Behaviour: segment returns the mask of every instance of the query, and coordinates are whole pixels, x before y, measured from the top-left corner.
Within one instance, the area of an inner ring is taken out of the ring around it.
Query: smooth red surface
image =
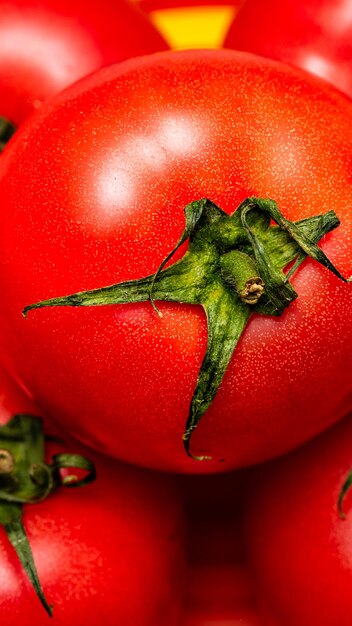
[[[40,412],[33,401],[26,393],[24,389],[15,380],[14,376],[9,373],[4,363],[0,362],[0,425],[6,424],[11,417],[18,413],[30,414],[39,416]]]
[[[277,615],[278,621],[286,626],[337,626],[350,626],[352,613],[352,597],[350,592],[352,581],[352,496],[348,494],[345,501],[346,520],[340,520],[337,510],[337,501],[342,485],[352,467],[352,416],[312,443],[295,453],[266,467],[259,468],[253,478],[248,496],[244,524],[254,583],[264,605]]]
[[[226,47],[244,50],[289,63],[318,75],[332,83],[350,96],[352,96],[352,3],[348,0],[264,0],[246,0],[230,29],[224,45]]]
[[[149,467],[188,472],[222,471],[267,459],[293,448],[344,416],[351,406],[352,332],[352,288],[312,261],[306,261],[292,281],[299,296],[281,318],[253,317],[242,337],[217,396],[193,436],[192,451],[212,455],[214,461],[199,463],[185,456],[181,437],[206,344],[206,321],[201,307],[161,303],[162,320],[147,303],[101,307],[44,309],[30,313],[26,321],[21,316],[22,307],[39,300],[151,275],[175,244],[184,228],[184,206],[191,201],[207,196],[230,214],[249,194],[274,198],[288,219],[299,219],[335,209],[342,225],[324,240],[323,249],[346,275],[352,274],[352,219],[351,202],[352,106],[348,99],[314,77],[270,61],[231,51],[191,51],[154,55],[106,69],[80,82],[46,105],[4,152],[1,161],[0,289],[2,296],[2,342],[15,370],[46,414],[56,419],[75,436],[109,454]]]
[[[171,480],[94,456],[98,475],[96,482],[85,487],[70,490],[63,488],[38,505],[28,505],[25,509],[24,522],[43,589],[49,602],[53,604],[54,623],[60,626],[96,626],[104,622],[112,626],[123,624],[127,626],[178,626],[182,604],[185,562],[182,508],[179,494]],[[10,626],[46,626],[49,619],[34,593],[2,528],[0,528],[0,604],[2,619]],[[71,442],[66,451],[82,453],[82,449],[75,447]]]
[[[24,523],[32,549],[40,580],[48,601],[53,604],[55,625],[97,626],[103,621],[112,626],[118,626],[122,623],[128,626],[178,626],[183,602],[185,567],[185,522],[180,490],[173,479],[127,466],[94,454],[71,440],[64,445],[49,443],[48,460],[55,454],[65,452],[82,454],[94,461],[97,472],[97,481],[82,488],[73,489],[61,488],[40,504],[25,506]],[[10,626],[46,626],[50,620],[35,595],[2,528],[0,526],[0,609],[3,620]],[[20,388],[3,363],[0,363],[0,424],[6,423],[16,413],[40,414],[39,410]],[[44,418],[44,434],[65,437],[61,431]]]
[[[166,49],[167,47],[161,36],[139,9],[122,0],[104,0],[100,2],[86,2],[82,0],[0,0],[0,113],[18,125],[48,98],[87,74],[105,65],[125,59]]]

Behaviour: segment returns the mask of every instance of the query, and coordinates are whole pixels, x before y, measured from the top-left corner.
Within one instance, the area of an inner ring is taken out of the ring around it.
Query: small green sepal
[[[16,126],[6,118],[0,115],[0,154],[4,150],[8,142],[16,131]]]
[[[346,515],[343,507],[345,498],[352,485],[352,469],[348,474],[344,482],[340,492],[337,505],[339,516],[342,520],[346,519]]]

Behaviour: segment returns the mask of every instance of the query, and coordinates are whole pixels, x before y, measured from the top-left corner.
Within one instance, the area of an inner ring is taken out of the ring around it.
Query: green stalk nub
[[[256,304],[264,292],[264,283],[262,279],[258,274],[258,270],[255,262],[252,257],[239,250],[234,250],[220,256],[220,261],[221,273],[224,281],[234,288],[241,301],[247,304],[252,305]]]
[[[308,256],[325,266],[343,281],[348,282],[332,264],[317,244],[323,236],[337,227],[340,223],[333,210],[321,215],[293,222],[284,218],[274,200],[252,197],[246,199],[230,216],[208,199],[194,201],[185,207],[185,229],[175,247],[167,256],[153,275],[88,291],[42,301],[25,307],[24,317],[30,309],[59,306],[92,306],[130,303],[150,300],[154,308],[158,311],[154,301],[177,302],[204,306],[208,328],[208,344],[191,402],[183,438],[186,454],[198,460],[210,459],[207,455],[194,456],[190,451],[191,435],[214,399],[237,344],[250,318],[253,313],[280,316],[298,295],[288,280],[304,260]],[[188,250],[180,260],[165,267],[179,247],[188,240]],[[291,261],[295,263],[288,274],[283,273],[285,268]]]
[[[0,153],[3,151],[9,141],[16,131],[16,126],[11,122],[5,118],[1,116],[0,117]]]
[[[28,415],[16,415],[4,426],[0,427],[0,523],[4,528],[11,543],[39,599],[49,616],[52,616],[52,607],[48,604],[41,586],[30,546],[22,520],[23,514],[23,505],[38,503],[44,499],[59,486],[79,486],[95,479],[95,469],[92,463],[79,455],[58,454],[53,457],[51,465],[44,462],[44,438],[41,419]],[[68,477],[61,479],[61,469],[75,467],[85,470],[87,474],[79,481],[70,481]]]

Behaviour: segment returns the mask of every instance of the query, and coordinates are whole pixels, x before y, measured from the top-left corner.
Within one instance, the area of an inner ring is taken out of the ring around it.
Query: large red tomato
[[[184,522],[179,491],[172,480],[110,461],[94,454],[97,478],[94,483],[80,489],[63,489],[56,491],[41,503],[24,505],[23,521],[41,586],[47,602],[52,608],[55,621],[59,626],[75,623],[79,626],[97,626],[103,620],[112,625],[151,626],[178,625],[183,601],[184,559]],[[39,624],[45,626],[48,622],[48,617],[38,599],[4,529],[0,526],[0,574],[1,582],[0,598],[2,617],[10,626]],[[53,443],[49,445],[48,463],[54,453],[83,453],[72,441],[67,447]],[[3,525],[5,502],[0,499],[0,518]],[[15,403],[8,385],[5,392],[12,403]],[[28,404],[23,403],[21,411],[28,409]],[[1,475],[1,490],[5,489]],[[22,541],[22,535],[16,530],[17,535]],[[84,456],[92,456],[84,450]],[[21,394],[16,394],[20,403]],[[47,434],[54,434],[51,428]]]
[[[336,626],[350,626],[352,613],[352,599],[350,591],[352,582],[352,502],[351,493],[347,493],[342,505],[347,519],[342,519],[338,512],[339,495],[352,467],[351,439],[352,435],[352,420],[351,415],[335,428],[300,450],[279,461],[258,469],[253,475],[251,485],[247,485],[247,499],[244,523],[248,552],[255,584],[262,602],[277,618],[279,623],[288,626]]]
[[[136,56],[163,50],[167,47],[161,36],[147,19],[139,10],[123,0],[105,0],[101,2],[85,2],[81,0],[0,0],[0,115],[19,125],[33,109],[37,108],[48,98],[82,77],[102,66]]]
[[[193,434],[191,452],[213,458],[199,463],[185,455],[181,438],[207,343],[207,322],[200,306],[161,302],[162,319],[148,302],[100,307],[43,309],[22,318],[22,307],[39,300],[151,275],[182,236],[185,204],[208,197],[224,211],[222,222],[249,195],[274,198],[287,218],[297,220],[335,209],[342,225],[325,239],[322,247],[345,275],[352,271],[352,214],[351,210],[352,108],[349,100],[318,79],[271,61],[229,51],[189,51],[145,57],[103,70],[81,81],[47,104],[31,120],[4,153],[1,164],[0,288],[2,300],[2,342],[17,374],[46,413],[56,419],[80,439],[108,453],[149,467],[190,472],[220,471],[270,458],[298,445],[343,416],[351,405],[352,289],[311,259],[291,279],[299,296],[279,318],[253,315],[239,342],[216,397]]]
[[[284,0],[247,0],[232,24],[225,42],[225,47],[248,51],[295,65],[324,78],[352,97],[352,4],[343,0]]]

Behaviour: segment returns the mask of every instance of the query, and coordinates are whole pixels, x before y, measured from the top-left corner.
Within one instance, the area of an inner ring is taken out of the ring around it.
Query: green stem
[[[264,282],[260,276],[254,259],[247,254],[239,250],[233,250],[221,256],[220,261],[222,279],[231,286],[233,286],[237,294],[242,302],[253,305],[256,304],[264,292]]]
[[[31,549],[22,521],[22,508],[20,505],[4,503],[0,501],[0,523],[3,525],[9,540],[13,547],[39,599],[49,616],[52,617],[52,608],[48,603],[46,599],[38,576]],[[8,518],[5,523],[4,518]]]
[[[251,308],[241,301],[231,289],[218,281],[208,291],[206,299],[203,304],[207,316],[208,332],[208,340],[206,353],[201,368],[193,395],[183,437],[186,453],[197,460],[206,460],[210,458],[206,455],[200,456],[193,456],[190,451],[190,443],[191,437],[200,420],[213,401],[236,346],[251,315]]]
[[[9,141],[16,131],[16,126],[4,117],[0,116],[0,153],[3,151]]]
[[[155,310],[160,314],[154,300],[202,305],[207,316],[208,344],[192,399],[183,437],[186,453],[191,456],[190,449],[191,437],[200,420],[213,401],[236,346],[252,313],[280,316],[298,295],[288,280],[308,255],[346,282],[350,280],[343,277],[317,245],[321,238],[340,224],[333,211],[295,222],[285,219],[273,200],[253,197],[246,199],[232,215],[228,215],[207,198],[195,201],[185,207],[185,228],[175,246],[158,267],[155,274],[147,277],[60,297],[51,298],[26,306],[23,311],[24,317],[32,309],[59,306],[94,306],[129,303],[150,300]],[[181,259],[165,268],[177,249],[188,240],[188,250]],[[293,260],[293,268],[285,275],[284,270]],[[193,458],[204,459],[209,455],[200,455]]]
[[[52,610],[47,601],[40,583],[29,542],[22,521],[23,505],[31,504],[40,502],[60,486],[80,486],[92,481],[96,477],[94,464],[80,455],[60,454],[54,456],[51,464],[46,463],[44,457],[44,438],[41,419],[28,415],[19,414],[15,416],[4,426],[0,427],[0,456],[2,463],[0,474],[0,523],[4,528],[11,543],[38,597],[48,614],[52,616]],[[61,476],[61,469],[74,467],[81,469],[88,473],[79,480],[72,474],[63,478]]]
[[[345,519],[346,517],[343,507],[345,498],[349,490],[351,489],[352,485],[352,471],[350,471],[347,476],[340,491],[340,493],[338,499],[338,504],[337,506],[339,515],[341,519]]]

